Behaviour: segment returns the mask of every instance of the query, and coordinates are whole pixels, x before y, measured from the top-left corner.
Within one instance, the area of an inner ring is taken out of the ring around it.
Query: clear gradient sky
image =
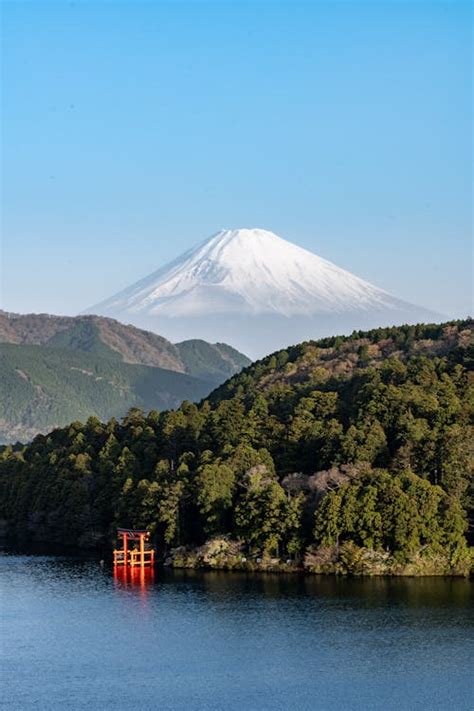
[[[8,310],[73,314],[111,295],[221,228],[260,227],[270,229],[407,300],[455,317],[471,311],[472,227],[471,160],[472,137],[471,78],[472,46],[470,2],[456,1],[329,2],[292,0],[148,1],[3,2],[3,154],[2,307]]]

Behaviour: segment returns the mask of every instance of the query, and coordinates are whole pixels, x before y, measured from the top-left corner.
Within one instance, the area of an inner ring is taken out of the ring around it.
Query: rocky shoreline
[[[215,538],[198,547],[181,546],[172,549],[164,562],[165,566],[177,569],[230,570],[249,572],[262,572],[354,576],[412,576],[416,577],[443,576],[470,577],[474,571],[474,550],[469,548],[469,555],[463,560],[450,560],[448,555],[443,549],[423,548],[417,551],[408,559],[398,559],[387,552],[359,547],[350,542],[337,546],[308,550],[302,559],[283,559],[266,555],[250,555],[246,553],[242,542],[221,538]]]

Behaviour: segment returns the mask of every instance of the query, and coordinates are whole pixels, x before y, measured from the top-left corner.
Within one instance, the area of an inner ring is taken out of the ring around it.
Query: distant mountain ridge
[[[84,315],[73,317],[44,314],[22,314],[10,313],[0,310],[0,342],[30,345],[47,345],[51,347],[67,348],[120,359],[127,363],[144,365],[163,368],[205,379],[213,382],[222,381],[250,363],[250,359],[235,349],[223,343],[209,343],[201,339],[194,339],[174,344],[161,336],[112,319],[93,315]]]
[[[40,432],[46,432],[74,420],[86,420],[91,414],[103,419],[122,417],[132,407],[161,410],[177,407],[183,400],[198,401],[209,394],[211,390],[250,363],[249,359],[225,344],[210,344],[203,341],[187,341],[175,345],[160,336],[105,318],[92,316],[64,317],[31,314],[22,315],[0,312],[0,442],[27,441]]]
[[[304,340],[350,332],[356,329],[436,320],[439,315],[401,300],[309,251],[287,241],[270,231],[256,228],[250,229],[222,230],[143,279],[102,302],[88,309],[86,313],[95,313],[126,320],[161,333],[175,341],[185,335],[229,342],[254,356],[263,356],[275,350]]]

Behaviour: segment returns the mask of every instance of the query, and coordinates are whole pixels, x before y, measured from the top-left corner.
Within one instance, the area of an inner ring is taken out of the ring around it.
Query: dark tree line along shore
[[[104,423],[93,417],[35,438],[30,444],[0,449],[1,514],[10,537],[21,543],[46,542],[101,549],[111,543],[117,525],[149,528],[158,551],[178,565],[251,568],[256,567],[362,574],[468,574],[471,565],[474,500],[472,442],[473,391],[472,382],[472,319],[443,324],[395,327],[304,343],[272,355],[252,365],[219,387],[199,406],[185,401],[178,410],[159,413],[132,410],[120,423],[113,419]]]

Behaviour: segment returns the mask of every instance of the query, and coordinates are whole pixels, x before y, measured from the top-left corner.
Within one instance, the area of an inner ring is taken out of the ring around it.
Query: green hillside
[[[473,437],[473,320],[436,325],[404,326],[305,343],[264,358],[230,379],[199,405],[184,403],[175,411],[145,414],[135,411],[122,421],[73,423],[14,451],[5,448],[0,465],[1,513],[13,537],[83,546],[107,546],[117,525],[149,528],[160,552],[169,556],[174,565],[289,570],[349,574],[467,575],[471,567],[474,528]]]
[[[74,321],[72,326],[64,330],[59,331],[46,342],[46,345],[51,348],[60,348],[89,353],[107,358],[111,358],[115,360],[123,360],[123,357],[119,351],[112,348],[104,341],[98,324],[91,320],[81,320]]]
[[[186,367],[186,371],[196,377],[214,381],[219,384],[250,364],[250,360],[238,351],[230,346],[221,343],[211,344],[199,339],[194,339],[175,344]]]
[[[42,314],[19,314],[7,313],[0,310],[0,343],[10,343],[65,348],[123,361],[127,363],[154,366],[187,374],[219,384],[251,362],[248,358],[230,346],[220,343],[212,344],[202,340],[188,340],[175,345],[158,334],[121,323],[113,319],[91,315],[71,317]]]
[[[74,420],[85,420],[93,414],[103,420],[124,415],[130,407],[140,407],[146,410],[155,409],[169,409],[177,406],[185,399],[198,401],[212,389],[213,383],[200,380],[185,374],[159,368],[121,362],[119,354],[112,351],[110,357],[106,346],[98,341],[100,355],[64,348],[53,348],[35,345],[0,344],[0,441],[28,440],[40,431],[45,432]],[[64,339],[64,334],[59,334],[58,341]]]
[[[95,316],[66,317],[43,314],[10,314],[0,311],[0,360],[2,379],[0,385],[0,442],[27,441],[36,434],[77,419],[84,420],[92,414],[104,419],[121,416],[131,407],[167,409],[178,406],[183,399],[198,400],[250,362],[248,358],[229,346],[196,340],[175,345],[160,336],[111,319]]]

